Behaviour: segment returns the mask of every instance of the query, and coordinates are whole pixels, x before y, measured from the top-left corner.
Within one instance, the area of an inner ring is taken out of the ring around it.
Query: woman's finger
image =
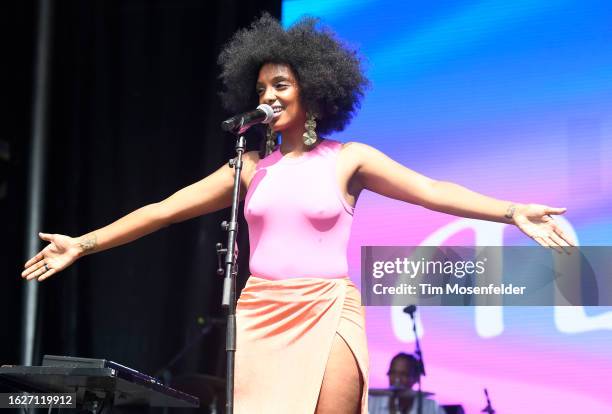
[[[574,240],[557,225],[556,224],[553,228],[554,232],[568,244],[569,246],[574,247],[577,245],[576,241]]]
[[[545,211],[546,211],[546,214],[562,214],[566,212],[567,210],[567,208],[561,208],[547,207]]]
[[[53,240],[53,236],[52,234],[40,233],[39,232],[39,237],[44,240],[50,242],[54,241]]]
[[[549,236],[554,242],[563,248],[564,247],[570,247],[570,246],[564,239],[559,236],[554,232],[551,232]],[[566,249],[562,249],[566,252],[567,253]]]
[[[46,279],[51,276],[57,272],[56,269],[48,269],[50,270],[46,272],[41,275],[37,280],[40,282]]]
[[[563,251],[563,253],[567,254],[571,254],[571,246],[564,240],[560,237],[558,236],[554,233],[553,232],[550,236],[551,239],[560,246]]]
[[[538,243],[543,246],[548,248],[550,247],[549,244],[545,241],[543,237],[539,236],[534,236],[533,239]]]
[[[42,274],[41,270],[39,269],[37,269],[25,277],[27,281],[28,280],[31,280],[35,278],[36,278]]]
[[[33,264],[43,259],[43,255],[42,251],[40,252],[30,259],[25,263],[24,268],[27,268]]]
[[[33,272],[40,269],[40,268],[44,267],[45,263],[43,260],[40,261],[32,265],[21,273],[22,277],[26,277],[27,276]]]
[[[27,276],[26,279],[29,280],[36,278],[37,278],[50,270],[51,270],[47,264],[47,268],[45,268],[45,264],[42,265],[44,266],[42,266]]]
[[[552,233],[547,237],[547,242],[548,240],[549,244],[556,252],[560,254],[567,253],[559,243],[555,240],[555,236],[558,240],[558,237],[553,233]]]

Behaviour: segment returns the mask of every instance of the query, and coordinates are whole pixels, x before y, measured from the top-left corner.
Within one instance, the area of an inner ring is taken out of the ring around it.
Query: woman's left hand
[[[532,204],[526,204],[516,208],[513,217],[514,224],[528,236],[532,238],[541,245],[546,247],[550,247],[560,253],[564,252],[569,253],[569,251],[562,248],[565,247],[575,246],[575,242],[564,232],[552,216],[562,214],[566,212],[567,208],[555,208],[544,205]]]

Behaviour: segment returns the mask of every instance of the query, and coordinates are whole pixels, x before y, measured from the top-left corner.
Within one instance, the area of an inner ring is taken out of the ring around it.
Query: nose
[[[274,93],[274,89],[270,87],[267,87],[264,92],[260,97],[260,103],[264,103],[270,105],[276,101],[276,97]]]

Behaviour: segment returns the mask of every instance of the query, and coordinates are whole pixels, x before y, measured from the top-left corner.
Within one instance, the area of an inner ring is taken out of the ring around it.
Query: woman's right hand
[[[39,233],[39,237],[44,240],[50,243],[33,257],[28,260],[24,266],[25,270],[21,274],[22,278],[29,280],[36,278],[41,281],[59,272],[70,265],[80,257],[82,249],[76,238],[58,234],[51,234]]]

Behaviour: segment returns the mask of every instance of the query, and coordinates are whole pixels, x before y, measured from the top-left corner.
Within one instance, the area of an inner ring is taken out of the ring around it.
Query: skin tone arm
[[[409,169],[394,161],[381,152],[365,144],[352,143],[346,146],[355,161],[356,177],[361,187],[388,197],[419,205],[432,210],[464,217],[514,224],[527,235],[543,246],[554,248],[557,252],[562,252],[563,247],[576,245],[564,232],[550,216],[564,213],[567,209],[535,204],[522,204],[497,199],[480,194],[455,183],[434,180]]]
[[[21,276],[29,280],[34,278],[41,281],[59,272],[83,256],[125,244],[172,224],[228,207],[231,203],[234,174],[234,170],[226,164],[207,177],[178,191],[162,201],[144,206],[106,226],[76,238],[58,234],[39,233],[40,238],[50,243],[45,248],[26,262]],[[256,152],[250,152],[243,155],[244,164],[242,190],[246,188],[244,177],[248,177],[254,168],[258,156]]]

